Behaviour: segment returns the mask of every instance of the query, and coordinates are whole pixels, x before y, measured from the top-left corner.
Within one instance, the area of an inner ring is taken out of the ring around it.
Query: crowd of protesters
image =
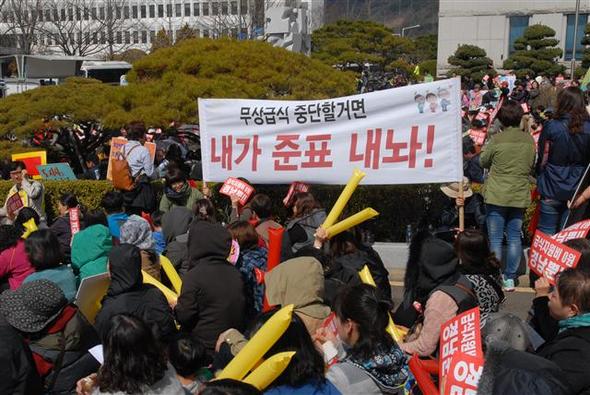
[[[98,211],[85,211],[74,194],[66,193],[58,199],[59,215],[49,223],[44,211],[44,184],[31,178],[22,162],[9,163],[13,186],[0,213],[0,288],[0,394],[258,394],[262,391],[239,380],[213,380],[281,306],[294,305],[291,323],[263,358],[285,351],[296,352],[284,371],[263,391],[270,394],[393,394],[418,393],[408,362],[411,357],[437,358],[442,324],[470,308],[479,307],[486,361],[480,383],[481,394],[590,394],[590,241],[578,238],[565,243],[582,254],[578,267],[562,272],[553,288],[545,278],[533,278],[535,294],[527,321],[500,311],[507,294],[516,288],[523,249],[523,217],[532,200],[531,185],[535,185],[539,198],[537,228],[550,236],[562,229],[569,209],[582,205],[590,196],[590,187],[573,202],[574,193],[590,161],[590,121],[583,92],[575,85],[539,77],[508,83],[492,77],[466,86],[462,94],[465,181],[440,187],[449,200],[440,213],[432,213],[410,242],[402,299],[393,303],[388,273],[378,253],[362,240],[355,228],[331,238],[322,226],[327,209],[309,192],[295,194],[289,207],[292,213],[284,223],[276,218],[271,197],[256,192],[244,206],[236,196],[228,199],[229,215],[222,219],[206,183],[200,183],[183,161],[183,150],[175,144],[155,163],[142,142],[147,131],[140,121],[127,126],[123,157],[133,182],[131,187],[105,193]],[[81,284],[106,272],[109,280],[95,317],[86,317],[77,303]],[[144,281],[148,276],[170,288],[174,287],[165,267],[168,260],[183,281],[177,300],[171,300],[157,287]],[[272,228],[283,228],[279,265],[267,272]],[[387,331],[391,316],[396,324],[409,330],[398,343]],[[358,271],[367,266],[377,286],[363,284]],[[98,160],[88,159],[89,177],[101,178]],[[72,232],[72,209],[81,212],[80,231]],[[159,202],[151,180],[163,178],[163,190]],[[465,210],[465,229],[458,232],[460,206]],[[92,351],[102,344],[102,360]],[[482,193],[474,192],[473,184],[483,184]],[[19,208],[10,198],[20,196]],[[327,322],[334,322],[335,331],[328,330]]]

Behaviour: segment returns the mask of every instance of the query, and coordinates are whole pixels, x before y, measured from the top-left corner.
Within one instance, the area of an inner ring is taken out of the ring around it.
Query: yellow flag
[[[414,70],[413,73],[413,74],[417,76],[420,75],[420,69],[419,65],[416,65]]]

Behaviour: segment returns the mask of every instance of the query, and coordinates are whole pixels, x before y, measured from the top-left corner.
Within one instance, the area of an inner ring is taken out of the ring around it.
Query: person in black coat
[[[244,285],[240,272],[226,260],[230,254],[232,240],[230,232],[219,224],[196,220],[192,222],[189,234],[189,256],[192,268],[185,274],[181,291],[175,311],[177,319],[183,331],[191,332],[193,337],[203,342],[209,355],[213,355],[218,336],[231,327],[242,331],[244,324],[246,305]]]
[[[0,394],[13,394],[17,395],[36,394],[41,393],[41,381],[35,367],[31,352],[23,338],[6,320],[2,314],[0,314],[0,353]]]
[[[110,327],[111,318],[118,314],[129,314],[142,319],[154,329],[159,338],[165,341],[170,340],[176,333],[176,328],[172,311],[163,293],[157,288],[148,284],[143,284],[141,269],[141,254],[139,248],[130,244],[122,244],[113,248],[109,255],[109,269],[111,282],[106,295],[102,301],[102,307],[97,316],[95,325],[100,335],[104,339]]]
[[[552,317],[559,320],[559,331],[556,337],[542,345],[537,351],[538,355],[554,362],[561,367],[568,382],[576,394],[590,394],[590,273],[579,270],[568,269],[560,274],[556,286],[549,296],[549,309]]]
[[[61,250],[64,256],[64,263],[67,264],[71,263],[71,243],[72,239],[70,219],[69,213],[71,209],[78,207],[78,201],[75,195],[67,193],[61,196],[58,202],[59,215],[50,227],[51,232],[57,236]]]

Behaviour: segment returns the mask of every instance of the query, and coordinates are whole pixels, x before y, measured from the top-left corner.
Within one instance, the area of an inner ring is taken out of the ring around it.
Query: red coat
[[[18,288],[27,276],[35,271],[34,267],[31,264],[25,251],[24,240],[20,239],[14,247],[11,247],[5,250],[0,253],[0,277],[8,279],[9,287],[13,290]]]

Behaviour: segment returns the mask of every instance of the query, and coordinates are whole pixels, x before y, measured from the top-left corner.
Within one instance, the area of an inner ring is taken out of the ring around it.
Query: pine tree
[[[581,70],[581,72],[582,76],[589,67],[590,69],[590,24],[585,25],[585,34],[581,42],[585,47],[584,51],[583,52],[582,63],[581,65],[583,70]]]
[[[171,36],[163,27],[161,30],[157,32],[155,39],[153,40],[151,48],[150,53],[152,53],[157,50],[163,48],[171,47],[173,45],[173,41]]]
[[[449,71],[449,75],[457,75],[463,78],[470,78],[479,82],[485,75],[494,76],[497,74],[493,66],[493,61],[487,57],[487,54],[485,50],[479,47],[472,45],[460,45],[452,56],[448,57],[448,62],[452,67]]]
[[[557,47],[559,40],[555,39],[555,31],[548,26],[537,24],[528,27],[522,36],[515,41],[514,47],[516,51],[504,62],[504,69],[512,69],[519,79],[528,76],[533,77],[540,74],[551,76],[564,72],[565,68],[556,61],[564,54],[561,49]]]

